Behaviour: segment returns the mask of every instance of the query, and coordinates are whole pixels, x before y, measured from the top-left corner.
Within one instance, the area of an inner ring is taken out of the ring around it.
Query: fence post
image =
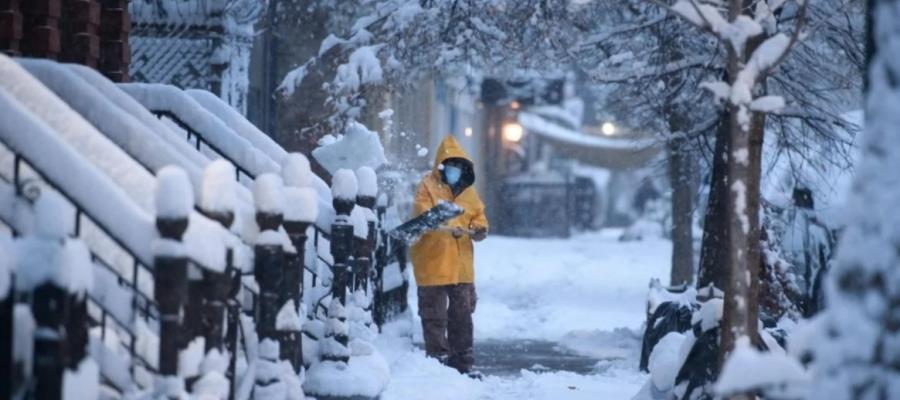
[[[285,193],[287,204],[285,210],[283,225],[295,250],[285,263],[284,280],[285,286],[284,290],[297,308],[301,322],[305,319],[303,303],[305,251],[308,229],[315,221],[318,214],[318,195],[312,187],[312,175],[308,159],[300,153],[290,153],[285,159],[282,166],[282,177],[286,186]],[[302,340],[302,333],[301,326],[285,327],[282,343],[281,358],[290,360],[295,372],[299,373],[303,367]]]
[[[13,352],[14,288],[14,278],[12,260],[13,248],[11,239],[0,233],[0,254],[7,255],[0,258],[0,399],[10,399],[12,395],[13,385],[14,357]]]
[[[376,245],[374,259],[375,263],[373,277],[374,281],[373,286],[373,320],[380,330],[385,322],[385,299],[383,286],[384,270],[387,264],[388,244],[388,239],[384,227],[384,220],[386,213],[388,203],[386,195],[383,193],[377,197],[376,206],[377,228]]]
[[[286,389],[278,365],[280,357],[280,339],[277,327],[278,314],[286,297],[283,291],[285,255],[284,246],[287,239],[280,234],[279,229],[283,222],[284,199],[283,184],[281,178],[273,174],[267,173],[257,177],[254,182],[253,192],[256,209],[256,220],[260,233],[254,246],[254,273],[259,289],[256,324],[259,337],[258,365],[255,378],[255,396],[267,398],[283,398]]]
[[[154,244],[154,297],[158,303],[160,316],[159,373],[162,379],[157,383],[160,394],[174,399],[182,393],[184,388],[172,384],[178,374],[178,356],[184,344],[182,327],[184,311],[188,295],[188,257],[181,241],[188,226],[188,217],[193,206],[193,194],[188,178],[182,170],[172,167],[165,167],[157,173],[156,201],[157,207],[156,225],[160,238]]]
[[[348,362],[350,354],[347,348],[349,340],[346,324],[347,289],[352,269],[350,260],[353,250],[353,226],[350,220],[351,213],[355,205],[354,200],[357,193],[357,184],[355,176],[351,170],[339,170],[334,174],[332,183],[333,205],[336,215],[331,228],[331,253],[333,258],[332,303],[329,307],[329,318],[339,320],[344,329],[328,329],[326,333],[326,340],[335,340],[341,348],[331,352],[323,352],[323,358],[327,360]]]

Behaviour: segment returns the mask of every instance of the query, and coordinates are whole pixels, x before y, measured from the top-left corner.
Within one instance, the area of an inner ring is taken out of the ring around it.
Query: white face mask
[[[462,173],[462,169],[458,167],[454,166],[445,166],[443,171],[446,182],[450,185],[456,185],[459,181],[461,177]]]

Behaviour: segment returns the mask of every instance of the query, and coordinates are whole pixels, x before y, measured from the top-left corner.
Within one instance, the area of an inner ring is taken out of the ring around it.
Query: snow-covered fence
[[[97,328],[80,337],[104,384],[122,394],[148,392],[163,396],[214,394],[242,399],[269,393],[300,393],[304,363],[318,371],[309,386],[322,395],[378,397],[387,382],[387,367],[370,343],[374,336],[372,298],[379,298],[388,258],[388,250],[382,224],[386,203],[376,200],[379,190],[375,173],[370,167],[336,173],[331,190],[311,172],[306,157],[288,153],[239,115],[202,91],[186,94],[169,86],[163,99],[143,99],[165,103],[173,90],[179,93],[162,120],[126,93],[129,86],[116,86],[90,69],[44,61],[0,59],[0,166],[13,166],[12,172],[0,171],[0,221],[17,236],[33,233],[34,193],[59,197],[65,206],[63,233],[85,240],[87,275],[96,282],[82,299],[85,321]],[[191,137],[202,134],[213,146],[193,148],[177,133],[187,125]],[[15,301],[13,296],[0,296],[0,323],[6,316],[3,300]],[[345,364],[350,374],[334,373],[335,364],[322,360]],[[361,386],[352,384],[362,375],[368,377]],[[32,388],[32,377],[20,381]],[[3,268],[0,264],[0,290],[3,285]]]

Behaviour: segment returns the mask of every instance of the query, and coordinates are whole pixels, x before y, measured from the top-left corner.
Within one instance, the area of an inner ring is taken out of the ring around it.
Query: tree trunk
[[[720,121],[717,128],[714,152],[712,159],[712,170],[706,212],[704,218],[703,230],[697,287],[704,288],[711,286],[721,289],[725,288],[727,257],[730,242],[728,233],[727,214],[726,208],[728,197],[728,155],[731,148],[731,137],[728,129],[729,113],[725,111],[720,117]]]
[[[693,236],[692,234],[694,182],[693,176],[695,171],[694,165],[690,155],[685,153],[685,138],[678,138],[668,141],[668,169],[670,185],[672,190],[671,201],[672,225],[671,229],[672,249],[670,284],[674,286],[693,283],[694,271]]]

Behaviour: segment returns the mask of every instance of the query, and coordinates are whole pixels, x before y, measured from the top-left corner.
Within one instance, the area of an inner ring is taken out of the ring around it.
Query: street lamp
[[[502,135],[505,140],[513,143],[517,143],[521,140],[524,135],[524,131],[523,127],[519,124],[514,122],[508,122],[503,125],[502,131]]]
[[[615,125],[611,122],[604,122],[601,127],[601,131],[604,135],[609,136],[611,136],[615,134],[617,129]]]

